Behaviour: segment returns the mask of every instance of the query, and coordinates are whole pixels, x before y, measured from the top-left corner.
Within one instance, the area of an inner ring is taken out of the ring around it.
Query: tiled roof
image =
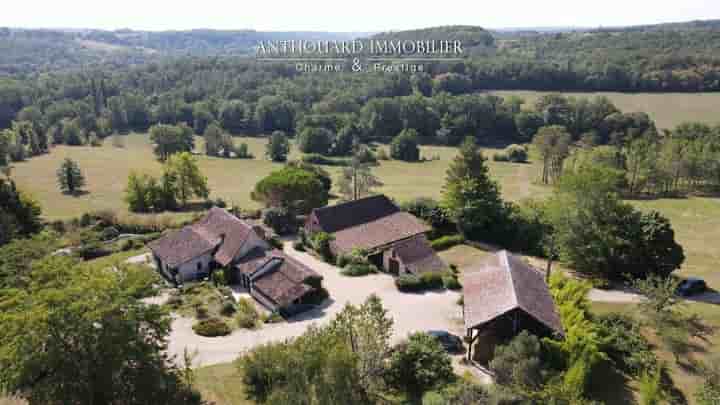
[[[486,323],[514,309],[520,309],[554,331],[562,333],[562,325],[553,300],[548,288],[544,280],[544,274],[535,269],[518,258],[503,250],[475,266],[465,270],[462,275],[465,327],[469,329]]]
[[[348,253],[356,248],[371,249],[383,246],[428,231],[429,227],[411,214],[401,211],[393,202],[383,195],[377,195],[349,202],[321,208],[313,211],[322,230],[334,236],[333,246],[341,253]]]
[[[313,289],[304,282],[311,277],[321,277],[318,273],[296,260],[286,255],[280,249],[271,251],[256,251],[248,261],[241,260],[236,267],[240,271],[250,276],[253,284],[253,288],[259,290],[262,294],[276,302],[281,307],[288,305]],[[248,272],[250,266],[256,266],[253,271]],[[265,269],[266,265],[273,266]]]
[[[412,272],[418,274],[428,272],[437,272],[446,270],[446,265],[439,257],[431,246],[425,235],[421,234],[397,243],[393,245],[392,249],[398,257],[407,267]]]
[[[178,231],[172,232],[151,243],[149,247],[162,261],[172,267],[182,264],[217,247],[218,248],[214,255],[214,260],[223,266],[229,264],[252,232],[252,227],[243,221],[221,208],[214,207],[210,209],[207,215],[194,224],[185,227]]]

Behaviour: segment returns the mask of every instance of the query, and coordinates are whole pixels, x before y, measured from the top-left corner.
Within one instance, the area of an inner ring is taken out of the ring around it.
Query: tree
[[[562,173],[563,163],[569,154],[569,149],[572,138],[563,126],[553,125],[540,128],[533,139],[533,143],[537,149],[543,161],[543,168],[541,180],[544,184],[548,184],[558,179]]]
[[[261,131],[268,132],[279,130],[288,133],[292,133],[294,129],[295,109],[291,103],[276,96],[263,96],[258,101],[255,112],[256,119],[258,127]]]
[[[341,128],[334,138],[331,150],[332,155],[339,156],[343,156],[351,154],[354,147],[361,137],[361,131],[359,127],[353,123],[349,123]]]
[[[84,266],[67,257],[57,256],[33,263],[27,288],[4,290],[3,309],[0,315],[0,389],[25,399],[31,404],[95,404],[116,402],[131,404],[152,403],[156,404],[201,403],[200,396],[184,383],[178,370],[165,355],[166,339],[170,331],[170,319],[166,311],[156,305],[146,305],[139,300],[150,291],[155,278],[148,278],[145,270],[134,266],[108,267]]]
[[[28,236],[40,230],[42,226],[41,219],[41,209],[38,203],[27,194],[17,188],[15,182],[10,179],[4,179],[0,177],[0,246],[18,237],[24,236]]]
[[[267,207],[283,208],[296,215],[309,213],[312,209],[322,207],[328,203],[328,194],[322,182],[317,174],[303,169],[288,166],[280,170],[274,171],[257,183],[251,195],[252,200],[263,203]]]
[[[346,305],[342,311],[324,327],[311,326],[299,337],[284,342],[261,345],[242,355],[237,362],[249,397],[257,402],[281,405],[302,403],[310,405],[337,404],[357,405],[378,403],[387,368],[386,360],[389,353],[389,343],[392,332],[392,321],[376,296],[371,296],[360,306]]]
[[[367,163],[363,163],[357,153],[348,166],[343,168],[338,179],[338,187],[344,201],[356,200],[372,193],[373,188],[382,186],[383,184],[372,172],[371,166]]]
[[[58,169],[56,174],[59,187],[64,193],[75,194],[80,191],[85,185],[85,179],[78,164],[70,158],[66,158]]]
[[[233,134],[238,134],[248,128],[248,123],[250,119],[249,107],[243,101],[237,100],[231,100],[224,102],[220,110],[220,115],[219,117],[222,127]]]
[[[209,195],[209,189],[207,183],[207,179],[200,170],[197,164],[197,160],[188,152],[183,152],[170,156],[165,165],[165,171],[167,175],[173,178],[178,198],[184,207],[191,197],[197,197],[206,199]]]
[[[416,333],[409,336],[407,341],[396,347],[390,359],[389,373],[390,384],[396,388],[407,393],[408,397],[417,400],[422,397],[423,393],[434,388],[442,386],[450,382],[454,374],[450,358],[437,339],[425,333]]]
[[[218,156],[220,152],[220,148],[222,140],[222,129],[215,123],[210,123],[206,128],[203,135],[205,143],[205,151],[208,156]]]
[[[720,403],[720,356],[715,355],[701,370],[702,374],[705,379],[701,387],[699,387],[695,394],[695,397],[699,405],[716,405]]]
[[[483,233],[502,220],[504,211],[503,203],[500,197],[498,185],[490,178],[486,162],[473,138],[468,137],[461,146],[458,154],[451,163],[446,175],[446,181],[443,192],[442,206],[447,211],[458,226],[460,232],[468,239],[480,238]]]
[[[622,279],[628,274],[635,278],[642,278],[650,274],[666,276],[679,267],[684,259],[683,248],[674,241],[674,233],[667,219],[656,213],[642,213],[630,205],[620,200],[616,192],[619,174],[615,170],[599,165],[585,165],[565,173],[561,179],[547,205],[548,220],[554,230],[554,240],[561,258],[579,272],[612,279]]]
[[[317,153],[323,155],[328,155],[331,147],[334,136],[329,130],[321,127],[307,127],[302,130],[299,135],[297,141],[298,149],[304,153]]]
[[[194,147],[194,139],[193,130],[183,123],[177,126],[173,125],[159,124],[155,125],[150,128],[150,139],[155,145],[154,151],[160,160],[164,162],[174,153],[185,152],[191,152]]]
[[[146,174],[140,175],[133,171],[132,170],[128,177],[128,181],[125,193],[125,200],[128,205],[129,211],[142,213],[151,211],[153,201],[152,192],[149,182],[149,176]]]
[[[83,137],[82,130],[77,119],[63,119],[62,124],[62,137],[66,145],[77,146],[83,144]]]
[[[271,136],[266,147],[266,155],[271,161],[276,162],[285,162],[289,153],[290,148],[288,139],[284,132],[280,131],[274,131]]]
[[[524,142],[528,142],[532,141],[535,135],[544,124],[543,116],[535,112],[530,112],[522,111],[515,115],[514,119],[517,130],[521,138],[520,140]]]
[[[411,162],[417,162],[420,158],[420,150],[417,141],[417,132],[413,129],[404,129],[392,140],[390,147],[390,154],[393,159]]]
[[[524,330],[506,345],[496,346],[494,356],[489,366],[495,376],[496,383],[500,385],[509,387],[515,391],[524,392],[531,392],[540,389],[544,383],[543,372],[543,367],[541,359],[541,348],[539,339],[525,331]]]

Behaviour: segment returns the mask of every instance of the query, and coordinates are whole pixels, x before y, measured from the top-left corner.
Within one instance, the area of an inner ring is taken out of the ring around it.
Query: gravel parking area
[[[197,367],[233,361],[242,352],[263,343],[282,340],[300,335],[312,324],[324,324],[340,311],[346,303],[360,304],[371,294],[378,295],[394,321],[393,341],[397,342],[412,332],[434,329],[448,330],[459,336],[463,335],[461,306],[457,305],[460,293],[449,291],[436,291],[419,294],[400,293],[394,285],[393,278],[385,273],[354,278],[340,275],[338,268],[323,262],[306,253],[294,250],[290,242],[285,242],[286,253],[319,272],[324,278],[323,283],[330,293],[330,298],[323,307],[301,314],[283,323],[265,325],[257,330],[236,330],[229,336],[213,338],[207,338],[195,335],[191,328],[193,320],[176,316],[173,321],[168,350],[170,354],[181,358],[185,349],[198,352],[195,359]]]

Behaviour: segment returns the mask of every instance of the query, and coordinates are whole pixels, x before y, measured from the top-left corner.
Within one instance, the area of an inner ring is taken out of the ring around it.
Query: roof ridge
[[[512,292],[514,303],[513,307],[518,308],[516,307],[521,307],[517,292],[517,288],[513,274],[513,269],[509,261],[508,254],[507,250],[504,249],[499,252],[500,258],[504,268],[506,268],[510,282],[512,286]]]

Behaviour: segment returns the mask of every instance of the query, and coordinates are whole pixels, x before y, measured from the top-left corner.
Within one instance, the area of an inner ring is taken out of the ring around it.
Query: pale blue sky
[[[647,24],[698,19],[720,19],[720,0],[597,0],[591,1],[569,0],[520,0],[468,1],[446,0],[437,1],[361,0],[348,1],[332,0],[303,1],[253,0],[220,1],[216,0],[171,1],[167,0],[4,0],[0,12],[0,26],[31,27],[97,28],[108,29],[126,28],[152,30],[204,28],[229,29],[336,31],[378,31],[408,29],[451,24],[477,25],[490,28],[517,27],[578,26],[609,26]]]

